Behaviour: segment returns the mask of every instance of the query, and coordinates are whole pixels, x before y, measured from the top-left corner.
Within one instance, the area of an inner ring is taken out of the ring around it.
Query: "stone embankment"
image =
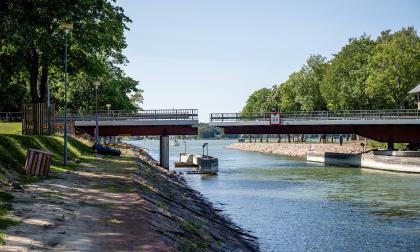
[[[229,219],[221,214],[219,209],[216,208],[198,192],[190,188],[182,176],[178,174],[170,172],[163,168],[159,167],[156,161],[144,153],[137,158],[138,172],[134,179],[139,185],[139,192],[143,199],[147,202],[147,206],[146,210],[152,213],[151,222],[155,230],[161,234],[164,241],[168,246],[173,247],[180,251],[259,251],[257,239],[246,231],[237,226]]]
[[[317,152],[328,152],[341,153],[354,154],[358,153],[363,152],[364,148],[361,144],[356,142],[357,143],[345,143],[341,145],[334,143],[273,143],[235,143],[226,147],[228,148],[235,149],[244,151],[248,151],[266,153],[282,155],[304,158],[306,158],[307,151],[311,150]]]

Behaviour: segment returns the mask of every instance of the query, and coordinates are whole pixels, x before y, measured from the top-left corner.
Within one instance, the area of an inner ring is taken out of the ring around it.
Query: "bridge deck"
[[[148,110],[126,111],[115,111],[115,110],[94,112],[79,113],[67,114],[67,120],[74,122],[75,127],[89,134],[95,134],[96,118],[98,119],[99,133],[102,136],[129,135],[196,135],[198,122],[198,110],[194,109],[170,109],[168,110]],[[64,123],[64,115],[59,114],[54,117],[55,123]]]
[[[280,124],[274,125],[270,123],[270,113],[254,113],[250,114],[238,113],[218,113],[210,115],[210,125],[223,128],[225,134],[356,134],[379,141],[386,142],[401,142],[420,143],[420,110],[364,110],[362,111],[342,111],[332,112],[326,111],[304,112],[289,112],[280,114]]]
[[[334,112],[328,111],[298,112],[290,112],[280,113],[281,125],[356,125],[379,124],[420,124],[420,110],[360,110],[358,111],[338,111]],[[220,127],[247,126],[270,126],[270,112],[265,113],[212,113],[210,116],[210,125]]]

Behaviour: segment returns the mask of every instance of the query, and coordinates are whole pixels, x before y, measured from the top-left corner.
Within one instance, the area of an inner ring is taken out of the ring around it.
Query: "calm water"
[[[204,195],[238,224],[258,237],[261,249],[267,251],[420,251],[420,175],[376,171],[364,169],[329,167],[314,163],[267,154],[253,153],[226,149],[225,146],[233,142],[221,140],[197,141],[187,141],[187,153],[202,153],[201,145],[205,142],[209,142],[209,154],[219,158],[219,172],[218,176],[194,175],[185,175],[189,184]],[[147,141],[136,141],[135,144],[149,149],[151,154],[158,160],[159,141],[145,140]],[[179,157],[179,153],[184,151],[184,146],[181,140],[181,146],[175,147],[171,146],[170,158],[171,166]]]

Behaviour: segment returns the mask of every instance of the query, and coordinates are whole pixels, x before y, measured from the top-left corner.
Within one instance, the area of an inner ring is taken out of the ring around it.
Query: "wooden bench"
[[[48,152],[39,150],[32,149],[28,149],[27,154],[25,167],[25,171],[27,175],[32,176],[47,176],[48,174],[52,158],[52,154]]]

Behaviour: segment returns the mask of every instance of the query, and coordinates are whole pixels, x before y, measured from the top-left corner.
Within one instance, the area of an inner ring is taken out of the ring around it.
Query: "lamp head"
[[[93,83],[96,89],[98,89],[100,85],[100,82],[98,81],[94,81]]]

